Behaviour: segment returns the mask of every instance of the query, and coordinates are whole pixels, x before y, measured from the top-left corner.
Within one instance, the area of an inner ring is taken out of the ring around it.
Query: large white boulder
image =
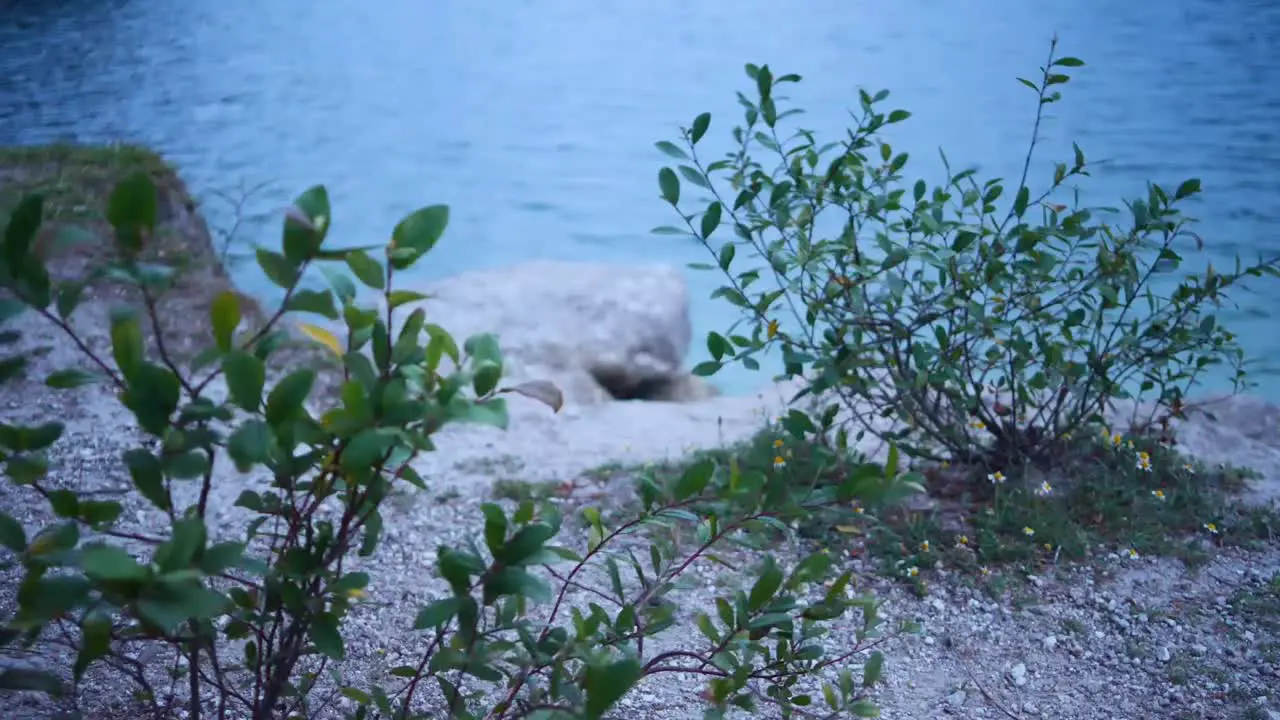
[[[709,387],[689,376],[685,364],[691,340],[687,285],[680,269],[664,265],[612,265],[596,263],[539,261],[509,267],[465,273],[418,289],[433,296],[425,304],[429,321],[445,327],[461,342],[469,334],[495,332],[505,355],[508,376],[514,379],[545,379],[558,383],[570,404],[592,404],[617,399],[683,401],[708,397]]]

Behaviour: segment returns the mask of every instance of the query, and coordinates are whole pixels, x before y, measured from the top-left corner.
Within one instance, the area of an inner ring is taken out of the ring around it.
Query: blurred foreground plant
[[[831,575],[832,558],[816,553],[792,568],[766,554],[743,591],[727,594],[697,620],[705,641],[646,654],[646,641],[675,623],[674,583],[694,562],[734,545],[757,550],[763,538],[818,506],[897,492],[915,482],[895,466],[861,465],[839,485],[802,492],[763,474],[699,463],[672,483],[642,480],[643,511],[610,530],[593,507],[582,513],[590,538],[584,554],[550,544],[562,526],[555,506],[523,503],[512,515],[486,504],[480,542],[439,549],[436,570],[452,592],[421,609],[415,627],[425,635],[420,664],[391,670],[404,684],[394,692],[345,686],[338,669],[347,652],[342,623],[372,579],[349,565],[375,552],[382,532],[382,504],[398,483],[426,486],[412,464],[447,424],[468,421],[506,427],[505,393],[519,393],[560,409],[561,393],[547,382],[501,387],[503,361],[495,336],[478,334],[459,345],[420,308],[396,316],[425,295],[394,287],[398,275],[431,250],[446,228],[448,208],[432,205],[399,222],[379,261],[365,248],[325,248],[331,215],[327,193],[320,185],[303,193],[285,218],[281,251],[257,250],[261,270],[285,292],[281,309],[258,324],[229,290],[214,298],[208,320],[213,342],[186,364],[169,352],[160,322],[179,271],[144,259],[157,222],[157,190],[145,175],[134,175],[116,185],[106,208],[115,236],[115,253],[83,278],[55,281],[34,245],[43,217],[41,197],[28,197],[9,216],[0,257],[0,323],[32,311],[68,334],[96,369],[58,368],[45,383],[64,391],[100,382],[111,386],[149,441],[122,454],[137,497],[167,518],[167,531],[152,535],[128,526],[125,502],[97,499],[50,474],[48,452],[65,430],[56,419],[32,427],[0,422],[0,459],[11,482],[45,499],[58,520],[36,529],[0,512],[0,541],[20,569],[16,611],[0,630],[3,646],[30,646],[39,640],[64,639],[75,648],[70,701],[77,708],[81,681],[92,667],[119,671],[154,717],[317,717],[333,713],[330,688],[356,702],[354,717],[424,717],[442,701],[419,692],[425,678],[436,684],[451,717],[598,717],[644,677],[679,672],[705,677],[712,713],[769,701],[788,713],[814,704],[809,692],[822,692],[825,716],[878,714],[866,695],[881,676],[883,656],[871,654],[855,679],[849,662],[879,641],[880,620],[871,596],[848,596],[848,571],[815,595],[810,589]],[[301,323],[300,329],[341,359],[341,383],[334,397],[313,394],[319,374],[311,367],[291,367],[282,317],[299,311],[346,323],[345,342],[323,327]],[[123,305],[110,312],[110,358],[93,353],[70,322],[81,301],[106,280],[129,288],[142,312]],[[251,477],[237,502],[242,526],[210,527],[210,499],[226,460]],[[62,673],[12,668],[0,671],[0,689],[68,695]],[[310,266],[340,262],[382,299],[380,307],[364,307],[348,274],[327,271],[332,289],[306,289],[300,282]],[[862,629],[854,643],[829,656],[821,644],[823,624],[851,610],[861,612]],[[20,378],[26,357],[0,359],[2,380]],[[172,650],[164,666],[139,661],[148,645]],[[593,594],[599,602],[571,604],[569,591]]]

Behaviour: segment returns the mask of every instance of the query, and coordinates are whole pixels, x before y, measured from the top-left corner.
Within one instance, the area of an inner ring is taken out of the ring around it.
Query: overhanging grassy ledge
[[[159,216],[162,226],[147,254],[152,259],[174,259],[179,252],[189,260],[221,276],[208,227],[196,211],[196,203],[175,168],[154,151],[142,146],[127,144],[86,145],[61,144],[0,147],[0,214],[5,216],[25,196],[39,193],[45,200],[45,225],[41,234],[40,245],[49,260],[64,259],[73,244],[101,249],[110,237],[110,228],[105,219],[106,201],[116,182],[138,171],[147,172],[158,190]],[[89,239],[81,230],[87,230],[99,243],[73,243],[67,241]]]

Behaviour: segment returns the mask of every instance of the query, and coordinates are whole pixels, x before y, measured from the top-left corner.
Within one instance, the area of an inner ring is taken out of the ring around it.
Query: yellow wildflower
[[[990,570],[985,566],[980,566],[979,571],[982,576],[986,576],[990,575]]]
[[[1194,466],[1190,463],[1185,463],[1182,469],[1190,474],[1195,474],[1195,470]]]
[[[988,475],[988,479],[991,483],[999,485],[1000,484],[1004,484],[1006,480],[1006,476],[1000,471],[997,471]]]
[[[777,319],[773,319],[768,322],[767,329],[767,339],[771,340],[777,336],[779,329],[779,322]]]
[[[1037,489],[1035,493],[1039,496],[1044,497],[1052,494],[1053,489],[1051,484],[1047,481],[1043,481]]]
[[[968,546],[970,541],[967,535],[961,535],[956,537],[956,544],[959,546]]]
[[[918,567],[913,566],[907,570],[907,575],[910,577],[916,577],[919,575],[919,571]]]
[[[1034,529],[1028,526],[1022,529],[1023,534],[1029,537],[1034,537],[1035,533]]]
[[[1161,489],[1151,490],[1151,495],[1157,499],[1162,501],[1166,499],[1166,493]]]
[[[1125,552],[1129,559],[1139,559],[1139,554],[1136,550],[1132,548],[1128,548]]]
[[[930,551],[930,544],[928,540],[926,540],[921,543],[919,547],[921,551],[926,553]]]
[[[1151,472],[1152,469],[1150,454],[1144,451],[1137,452],[1137,458],[1136,467],[1140,470],[1146,472]]]
[[[775,469],[781,469],[786,466],[786,462],[783,457],[779,455],[774,458],[773,464]]]
[[[985,423],[978,419],[974,419],[969,422],[969,427],[980,430],[985,429]]]
[[[780,448],[784,446],[784,441],[780,438],[773,440],[773,447]]]
[[[1203,528],[1211,534],[1214,535],[1218,535],[1220,531],[1215,523],[1210,522],[1203,525]]]

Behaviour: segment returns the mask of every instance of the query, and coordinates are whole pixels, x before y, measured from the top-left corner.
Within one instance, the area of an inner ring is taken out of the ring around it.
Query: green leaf
[[[673,206],[677,206],[680,198],[680,187],[679,180],[675,172],[668,167],[664,167],[659,171],[658,180],[662,198]]]
[[[721,221],[722,211],[721,204],[717,201],[713,201],[708,207],[701,220],[701,229],[702,237],[705,241],[719,226]]]
[[[654,144],[660,151],[669,156],[677,159],[686,161],[690,160],[689,156],[681,149],[673,143],[666,141],[660,141]]]
[[[102,501],[86,500],[80,503],[79,516],[82,521],[91,526],[101,526],[110,524],[116,521],[123,512],[123,507],[120,503],[113,501]]]
[[[240,472],[247,472],[253,465],[266,462],[269,457],[269,451],[272,435],[269,426],[261,420],[255,419],[246,422],[233,432],[228,441],[227,449],[230,456]]]
[[[730,267],[736,255],[736,245],[732,242],[726,242],[721,248],[718,258],[718,264],[721,269],[727,271]]]
[[[96,383],[103,379],[103,375],[80,369],[63,369],[50,374],[46,380],[46,386],[57,389],[70,389]]]
[[[42,222],[43,212],[43,197],[37,193],[23,198],[11,212],[5,229],[3,253],[3,257],[12,268],[22,267],[30,255],[38,232]]]
[[[1084,61],[1077,58],[1068,56],[1056,59],[1051,64],[1052,66],[1073,67],[1080,67],[1085,65]]]
[[[1180,184],[1175,193],[1175,200],[1181,200],[1192,195],[1200,192],[1201,188],[1201,183],[1199,179],[1193,178],[1185,181]]]
[[[433,602],[426,606],[418,613],[413,626],[415,630],[433,629],[443,626],[455,617],[460,607],[460,600],[456,597],[449,597]]]
[[[328,588],[328,592],[337,595],[346,595],[356,591],[364,590],[369,585],[370,579],[368,573],[356,571],[345,574]]]
[[[406,251],[404,255],[390,259],[394,269],[401,270],[409,267],[423,255],[431,250],[441,237],[448,224],[449,218],[449,208],[445,205],[434,205],[418,210],[401,220],[393,231],[392,245],[395,250]]]
[[[426,294],[418,292],[405,290],[394,290],[388,293],[387,298],[389,307],[394,309],[411,302],[415,302],[428,299],[430,296]]]
[[[884,657],[883,652],[875,651],[868,659],[864,666],[863,673],[863,686],[869,688],[882,680],[883,673]]]
[[[368,557],[372,555],[376,549],[382,532],[383,522],[381,514],[375,509],[367,518],[365,524],[365,532],[362,538],[362,542],[358,552],[360,557]]]
[[[449,419],[453,421],[486,425],[505,430],[510,422],[504,398],[495,398],[481,402],[471,402],[463,401],[449,410]]]
[[[11,516],[0,511],[0,545],[16,553],[23,553],[27,548],[27,538],[22,524]]]
[[[0,447],[5,447],[16,452],[39,451],[47,448],[56,442],[63,433],[64,427],[62,423],[56,422],[49,422],[36,426],[11,426],[0,424]]]
[[[386,272],[383,266],[364,252],[356,251],[347,254],[346,262],[358,280],[367,286],[377,290],[383,290],[386,286]]]
[[[141,565],[127,552],[120,547],[100,545],[84,549],[81,555],[81,567],[90,579],[101,582],[120,582],[141,581],[147,578],[147,569]]]
[[[109,222],[116,231],[117,242],[126,253],[135,253],[141,249],[142,230],[152,230],[155,226],[158,214],[158,199],[156,187],[147,173],[139,171],[128,176],[117,183],[108,199],[106,215]]]
[[[484,397],[496,389],[501,378],[502,368],[501,364],[488,360],[483,360],[476,363],[473,369],[473,389],[477,397]]]
[[[234,350],[224,358],[222,366],[226,379],[230,401],[249,412],[257,412],[261,403],[261,398],[265,380],[265,363],[254,355],[242,350]]]
[[[898,109],[890,112],[887,119],[887,123],[890,124],[901,122],[911,118],[911,113],[905,110]]]
[[[694,376],[701,377],[708,377],[714,375],[723,367],[723,363],[711,361],[705,361],[695,365],[691,372]]]
[[[342,660],[345,656],[344,646],[340,631],[338,619],[333,613],[325,612],[316,616],[313,621],[310,635],[317,651],[333,660]]]
[[[152,560],[165,572],[172,572],[189,569],[192,563],[204,548],[207,541],[207,531],[202,520],[198,517],[188,517],[173,523],[171,539],[157,547]]]
[[[484,537],[488,548],[495,557],[501,552],[506,539],[508,524],[506,517],[501,507],[493,503],[485,503],[480,507],[485,518],[484,531]]]
[[[320,184],[306,190],[294,201],[294,205],[286,215],[284,221],[282,244],[285,257],[294,264],[300,264],[313,258],[319,250],[330,223],[330,207],[326,188]]]
[[[690,133],[690,139],[691,143],[696,144],[705,134],[709,128],[711,118],[711,114],[705,112],[698,115],[693,121]]]
[[[524,526],[513,535],[511,539],[504,544],[500,553],[495,554],[495,558],[504,565],[511,566],[518,566],[533,558],[556,533],[555,529],[543,522],[536,522]]]
[[[124,452],[123,459],[129,471],[135,487],[141,495],[159,509],[167,511],[172,508],[172,503],[163,478],[163,467],[159,459],[146,450],[135,449]]]
[[[300,278],[301,274],[299,269],[281,254],[258,247],[256,251],[256,258],[259,266],[270,281],[279,287],[286,290],[293,287]]]
[[[71,316],[79,303],[85,286],[82,282],[67,281],[59,284],[55,304],[59,317],[65,320]]]
[[[394,443],[395,437],[383,430],[376,428],[367,428],[356,434],[343,449],[341,455],[341,468],[350,474],[368,472],[373,468],[381,464]]]
[[[34,628],[39,627],[64,614],[88,600],[91,589],[89,582],[82,576],[63,576],[31,578],[18,586],[18,610],[12,621],[13,625],[20,628]],[[78,533],[73,535],[74,523],[67,523],[68,530],[59,529],[50,533],[41,533],[32,544],[31,553],[40,556],[70,549],[78,540]],[[36,546],[41,546],[40,552],[36,552]]]
[[[333,293],[328,290],[318,291],[314,290],[300,289],[295,292],[284,305],[283,309],[290,312],[305,312],[320,315],[331,320],[339,320],[339,314],[336,308]]]
[[[243,543],[231,542],[223,542],[209,546],[202,555],[199,568],[208,575],[216,575],[238,566],[242,560],[245,547]]]
[[[0,325],[19,316],[27,310],[27,304],[15,298],[4,297],[0,297]]]
[[[167,428],[171,417],[177,409],[181,399],[181,387],[177,376],[165,367],[151,363],[143,363],[131,377],[123,397],[123,404],[133,412],[141,429],[153,435],[162,435]]]
[[[764,558],[759,577],[753,585],[748,598],[748,608],[750,612],[758,612],[770,602],[781,586],[784,579],[783,571],[777,565],[773,556],[769,555]]]
[[[212,302],[210,312],[212,330],[217,347],[225,353],[231,350],[235,331],[241,322],[242,316],[238,296],[232,291],[228,290],[219,294]]]
[[[687,230],[671,226],[659,226],[650,230],[651,234],[681,236],[686,236],[690,235],[689,231]]]
[[[687,165],[680,165],[678,168],[680,175],[684,177],[686,181],[694,185],[707,189],[712,189],[710,184],[706,178],[696,169]]]
[[[606,665],[597,664],[587,667],[585,682],[587,693],[584,709],[587,720],[598,720],[622,698],[635,684],[640,679],[642,670],[640,663],[634,659],[626,658]]]
[[[110,335],[114,359],[123,376],[128,380],[141,368],[145,359],[145,349],[142,331],[135,314],[129,312],[112,312]]]
[[[27,363],[26,357],[22,356],[15,356],[6,358],[0,358],[0,384],[19,376],[23,371]]]
[[[174,479],[192,479],[202,477],[210,467],[209,457],[204,451],[197,449],[173,455],[164,460],[164,470],[166,475]]]
[[[341,303],[344,304],[355,298],[357,290],[354,284],[346,274],[338,272],[331,268],[321,266],[321,272],[326,278]]]
[[[695,496],[702,492],[707,486],[714,475],[716,468],[716,462],[711,459],[703,459],[688,467],[674,484],[672,488],[673,499],[679,502]]]
[[[880,709],[871,702],[866,700],[859,700],[851,705],[850,709],[856,717],[867,718],[880,718]]]
[[[266,421],[273,427],[277,427],[282,423],[295,418],[304,411],[304,403],[312,388],[315,378],[315,372],[307,367],[295,371],[284,378],[275,386],[268,396],[265,413]]]
[[[84,619],[81,624],[81,647],[73,667],[73,676],[77,682],[81,680],[85,671],[93,662],[106,656],[110,650],[112,624],[110,616],[102,612],[93,612]]]
[[[1020,187],[1016,195],[1013,210],[1015,216],[1021,218],[1025,213],[1030,199],[1029,190],[1026,186]]]
[[[65,694],[65,690],[60,679],[53,673],[41,670],[22,668],[11,668],[0,671],[0,690],[19,692],[39,692],[55,697],[60,697]]]

